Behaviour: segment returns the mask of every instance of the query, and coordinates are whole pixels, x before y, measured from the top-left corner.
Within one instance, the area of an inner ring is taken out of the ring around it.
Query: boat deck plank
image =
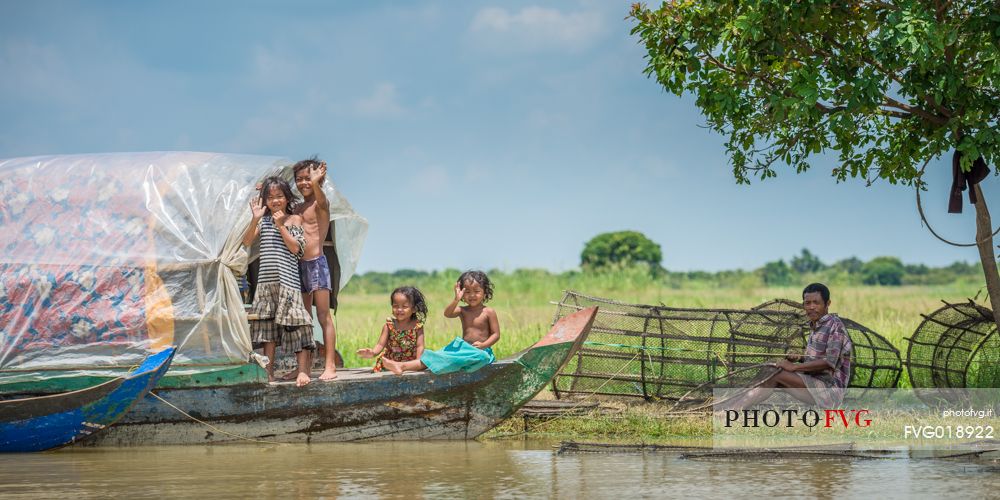
[[[394,375],[389,372],[373,373],[370,368],[341,368],[337,370],[337,378],[329,381],[322,380],[318,379],[323,370],[319,369],[314,369],[311,373],[312,383],[333,383],[357,380],[366,380],[390,375]],[[281,381],[271,382],[271,385],[295,385],[295,380]]]

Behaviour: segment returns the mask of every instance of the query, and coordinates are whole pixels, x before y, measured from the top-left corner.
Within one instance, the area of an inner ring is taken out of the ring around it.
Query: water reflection
[[[751,460],[681,460],[678,453],[556,454],[549,443],[404,442],[392,443],[297,445],[242,445],[203,447],[164,447],[115,449],[73,448],[45,454],[0,456],[0,494],[5,497],[56,498],[103,498],[111,494],[124,496],[333,498],[338,497],[448,497],[522,497],[605,498],[644,496],[699,496],[707,494],[734,496],[803,496],[821,498],[848,495],[885,497],[963,495],[990,497],[1000,490],[1000,475],[989,461],[970,462],[897,458],[886,460],[813,459]]]

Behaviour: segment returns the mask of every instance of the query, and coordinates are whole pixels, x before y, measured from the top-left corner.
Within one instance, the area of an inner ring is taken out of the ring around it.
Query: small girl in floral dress
[[[378,341],[374,348],[364,348],[357,351],[358,355],[364,358],[377,358],[373,369],[375,373],[383,370],[383,357],[399,362],[419,359],[424,349],[424,341],[423,322],[428,311],[423,294],[417,288],[409,286],[396,288],[391,294],[390,298],[392,309],[392,316],[386,319]]]

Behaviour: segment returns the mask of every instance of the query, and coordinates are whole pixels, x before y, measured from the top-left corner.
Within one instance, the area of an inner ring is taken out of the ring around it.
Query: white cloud
[[[395,85],[388,83],[379,83],[373,90],[372,94],[355,102],[354,107],[355,111],[361,116],[374,117],[389,117],[398,116],[404,113],[404,109],[398,101],[398,97]]]
[[[584,12],[564,13],[558,10],[535,6],[528,6],[517,12],[510,12],[503,8],[489,7],[479,10],[473,18],[469,31],[474,40],[494,49],[502,50],[525,51],[564,50],[576,51],[591,45],[605,30],[602,15],[596,12]]]

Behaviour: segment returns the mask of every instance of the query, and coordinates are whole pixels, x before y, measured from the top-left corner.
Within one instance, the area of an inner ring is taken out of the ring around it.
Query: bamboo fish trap
[[[991,310],[970,300],[966,303],[953,304],[945,302],[942,307],[928,315],[923,315],[924,319],[907,342],[907,368],[910,381],[914,388],[933,388],[948,389],[1000,387],[1000,338],[997,334],[997,327]]]
[[[553,380],[553,391],[557,398],[589,394],[642,398],[646,400],[700,403],[710,399],[713,389],[747,387],[754,383],[765,364],[777,361],[790,352],[804,352],[809,329],[807,320],[799,304],[778,299],[748,310],[679,308],[662,305],[631,304],[567,291],[557,306],[555,320],[582,308],[598,305],[599,310],[587,342]],[[902,371],[900,353],[881,336],[856,322],[843,320],[854,345],[851,387],[895,387]]]

